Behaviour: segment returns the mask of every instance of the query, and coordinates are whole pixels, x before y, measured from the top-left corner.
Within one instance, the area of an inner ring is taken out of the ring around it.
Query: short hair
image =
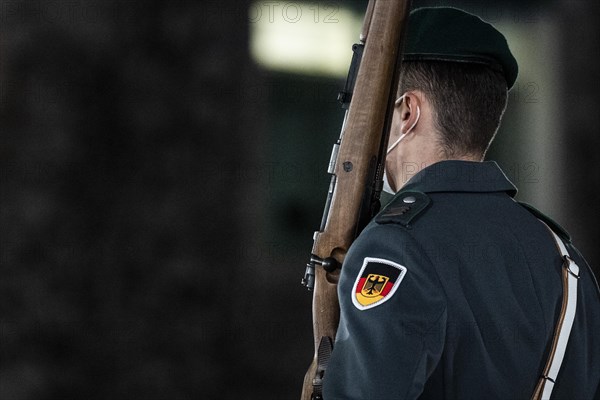
[[[507,83],[502,73],[482,64],[452,62],[410,61],[402,64],[399,87],[399,96],[411,90],[419,90],[423,92],[434,107],[434,122],[439,138],[440,148],[446,158],[450,158],[468,155],[484,157],[499,128],[500,122],[506,108],[508,94]]]

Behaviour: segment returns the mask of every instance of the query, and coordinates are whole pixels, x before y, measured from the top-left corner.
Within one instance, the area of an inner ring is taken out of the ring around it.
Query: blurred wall
[[[561,140],[561,158],[565,173],[559,189],[565,194],[563,204],[565,212],[563,222],[572,234],[581,251],[596,272],[596,277],[600,278],[600,247],[598,243],[600,236],[600,214],[599,210],[600,192],[600,71],[598,65],[600,58],[600,29],[598,25],[600,18],[600,3],[593,1],[574,1],[562,0],[556,8],[556,13],[560,28],[560,44],[562,56],[560,60],[561,75],[560,90],[557,97],[560,106],[562,123]]]
[[[260,85],[260,78],[249,62],[247,47],[247,4],[242,1],[82,1],[0,1],[1,175],[0,388],[0,399],[136,399],[243,398],[238,391],[263,385],[239,368],[245,328],[236,321],[237,288],[243,285],[246,251],[252,244],[260,182],[248,178],[247,166],[252,165],[260,142],[261,99],[249,90]],[[251,291],[244,291],[243,303],[252,307]],[[267,375],[265,366],[251,365],[259,376]]]

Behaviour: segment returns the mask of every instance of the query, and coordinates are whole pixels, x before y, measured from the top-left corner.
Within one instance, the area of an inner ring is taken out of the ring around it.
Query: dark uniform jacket
[[[341,319],[332,356],[324,381],[324,400],[373,399],[530,399],[545,364],[562,302],[561,256],[548,229],[539,219],[543,219],[566,242],[568,251],[580,268],[577,308],[565,355],[551,399],[594,399],[600,380],[600,297],[596,280],[586,262],[571,244],[568,234],[553,222],[536,211],[513,200],[517,190],[494,162],[443,161],[419,172],[366,228],[351,247],[343,266],[338,289],[341,309]]]

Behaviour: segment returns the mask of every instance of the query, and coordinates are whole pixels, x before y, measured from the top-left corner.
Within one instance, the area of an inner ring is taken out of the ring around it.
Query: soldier
[[[399,193],[365,229],[351,247],[344,262],[338,288],[341,310],[341,318],[332,357],[324,378],[325,400],[372,399],[530,399],[534,393],[555,399],[591,399],[598,395],[600,368],[600,295],[595,277],[563,228],[536,210],[513,200],[517,190],[495,163],[482,161],[499,125],[507,100],[507,93],[517,79],[518,65],[501,33],[480,18],[453,8],[423,8],[411,12],[404,59],[386,164],[386,187]]]

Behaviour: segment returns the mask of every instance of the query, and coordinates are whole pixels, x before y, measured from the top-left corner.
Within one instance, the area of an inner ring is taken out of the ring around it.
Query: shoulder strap
[[[577,303],[577,288],[579,276],[579,268],[576,263],[572,260],[563,242],[557,234],[544,223],[552,235],[559,251],[563,259],[562,273],[563,291],[561,311],[555,327],[554,335],[547,362],[531,400],[550,399],[551,394],[563,360],[575,316]]]
[[[431,203],[431,200],[427,194],[417,191],[403,191],[398,193],[382,211],[376,216],[375,221],[379,224],[399,224],[407,227],[422,213],[426,210]]]

